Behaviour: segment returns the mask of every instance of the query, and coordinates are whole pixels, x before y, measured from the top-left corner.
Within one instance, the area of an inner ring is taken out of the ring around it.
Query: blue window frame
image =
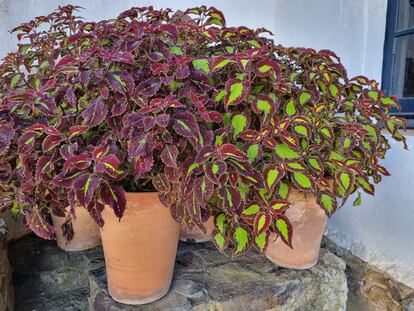
[[[414,0],[388,0],[388,4],[384,50],[384,54],[382,78],[382,87],[386,94],[396,96],[399,100],[402,107],[401,112],[395,111],[392,113],[404,115],[408,119],[413,119],[409,124],[411,125],[414,118]]]

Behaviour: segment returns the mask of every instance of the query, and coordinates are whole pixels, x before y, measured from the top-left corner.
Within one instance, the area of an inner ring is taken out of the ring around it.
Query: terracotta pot
[[[212,240],[212,233],[215,227],[214,224],[214,217],[210,217],[204,224],[204,225],[206,229],[206,234],[197,227],[195,227],[191,230],[190,231],[186,225],[181,225],[180,232],[180,240],[186,242],[191,242],[200,243],[207,242]]]
[[[294,269],[306,269],[315,265],[318,260],[321,241],[324,231],[327,219],[325,212],[317,205],[315,197],[311,194],[305,194],[299,191],[292,189],[288,199],[292,204],[286,213],[293,226],[292,249],[285,244],[280,238],[273,234],[270,237],[269,245],[265,253],[266,257],[274,263],[282,267]]]
[[[65,251],[80,251],[90,249],[102,244],[101,243],[100,231],[98,226],[93,219],[89,214],[85,208],[81,206],[76,206],[75,211],[76,219],[73,220],[73,226],[74,236],[72,240],[67,244],[66,238],[63,235],[61,228],[66,219],[65,217],[59,217],[52,215],[52,221],[56,229],[55,237],[56,235],[57,244],[59,248]]]
[[[159,299],[167,293],[171,284],[179,236],[179,224],[172,219],[169,209],[164,207],[159,200],[157,193],[126,193],[127,205],[123,218],[119,221],[110,208],[104,208],[103,215],[105,224],[101,231],[108,281],[108,290],[111,297],[115,300],[122,303],[136,305],[148,303]]]

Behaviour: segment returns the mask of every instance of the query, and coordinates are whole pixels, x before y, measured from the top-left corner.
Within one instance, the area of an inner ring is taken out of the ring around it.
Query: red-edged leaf
[[[75,136],[84,134],[85,133],[86,133],[89,128],[89,126],[76,125],[69,128],[69,138],[75,137]]]
[[[319,191],[316,200],[319,206],[324,210],[328,217],[332,216],[332,215],[337,209],[337,203],[336,199],[334,195],[331,191],[327,190],[321,190],[323,191]]]
[[[174,129],[177,133],[178,134],[185,137],[193,137],[197,138],[199,133],[199,126],[197,121],[195,117],[191,112],[185,111],[186,112],[181,112],[175,113],[172,117],[172,125]]]
[[[4,153],[9,146],[12,140],[15,135],[15,132],[13,128],[9,125],[4,124],[0,124],[0,156]]]
[[[47,222],[43,216],[37,211],[34,211],[28,215],[25,216],[25,221],[27,226],[38,236],[44,239],[49,240],[53,240],[55,239],[54,235],[55,231],[55,228]]]
[[[245,100],[250,90],[250,85],[249,81],[245,80],[241,81],[240,79],[236,78],[232,78],[227,81],[225,87],[226,91],[226,95],[224,99],[224,104],[226,107],[232,105],[237,105],[241,103],[241,102]]]
[[[292,240],[293,230],[292,225],[289,220],[285,215],[279,214],[276,220],[275,221],[275,233],[277,233],[284,243],[288,245],[288,246],[292,248]]]
[[[100,174],[104,173],[108,174],[111,178],[117,179],[123,176],[124,176],[124,171],[119,169],[120,160],[114,155],[109,155],[105,156],[101,159],[99,161],[95,166],[95,172]]]
[[[99,97],[93,100],[92,100],[88,107],[82,112],[82,117],[84,118],[85,122],[89,127],[93,127],[98,125],[102,123],[106,118],[108,113],[108,107]]]
[[[272,193],[276,186],[279,182],[285,175],[286,171],[281,167],[277,166],[273,164],[270,164],[265,167],[263,179],[266,188],[269,193]]]
[[[212,146],[211,145],[207,145],[205,146],[199,150],[195,160],[195,163],[199,163],[200,164],[205,162],[213,156],[215,152]]]
[[[104,225],[104,221],[102,217],[102,212],[104,208],[104,205],[96,200],[97,199],[94,199],[87,205],[87,209],[89,213],[94,220],[98,225],[98,226],[102,228]]]
[[[262,212],[257,214],[254,220],[254,232],[256,235],[260,235],[262,233],[267,231],[271,223],[272,218],[271,217],[269,214]]]
[[[276,200],[272,200],[268,205],[269,210],[275,219],[276,218],[278,217],[278,214],[282,214],[289,208],[291,203],[285,200],[275,199]]]
[[[177,147],[173,145],[165,145],[165,146],[162,152],[161,153],[160,157],[164,164],[170,167],[177,168],[177,157],[179,153],[179,151]]]
[[[121,219],[124,213],[126,206],[126,202],[125,191],[122,187],[103,183],[103,184],[100,191],[100,196],[102,200],[105,204],[110,206],[114,211],[115,215],[120,219]]]
[[[160,82],[159,78],[154,77],[146,80],[140,83],[135,89],[135,93],[145,96],[149,96],[147,97],[153,96],[157,93],[161,86],[161,82]]]
[[[267,58],[264,58],[254,65],[254,70],[255,74],[261,77],[273,76],[277,81],[280,78],[281,74],[280,68],[278,64],[275,62]]]
[[[222,199],[222,208],[232,215],[234,216],[238,215],[238,216],[242,214],[241,208],[243,207],[242,204],[242,198],[240,193],[238,189],[234,187],[226,185],[224,185],[224,186],[220,188],[219,194]]]
[[[75,62],[76,61],[75,58],[74,58],[70,56],[64,56],[64,57],[60,59],[60,60],[55,66],[55,68],[59,68],[60,67],[69,65]]]
[[[150,171],[154,163],[153,157],[152,154],[146,154],[139,157],[135,160],[134,170],[134,174],[136,179],[139,179],[141,175]]]
[[[18,141],[19,151],[19,153],[26,154],[30,153],[33,149],[35,144],[35,139],[38,134],[37,132],[33,131],[29,131],[21,135]]]
[[[75,155],[68,158],[64,165],[63,171],[67,172],[71,167],[81,170],[83,170],[89,167],[91,163],[91,159],[89,154],[85,153],[82,154],[76,155]]]
[[[220,155],[221,155],[223,159],[231,158],[235,159],[239,161],[247,161],[248,159],[247,155],[242,151],[232,144],[225,144],[221,145],[218,151]]]
[[[97,175],[91,174],[83,174],[76,178],[76,179],[74,183],[75,193],[76,191],[76,197],[78,204],[85,206],[86,206],[91,202],[96,190],[97,190],[101,182],[101,180]]]
[[[42,147],[43,151],[47,152],[50,151],[57,146],[63,141],[63,137],[59,135],[48,135],[44,140],[42,144]]]

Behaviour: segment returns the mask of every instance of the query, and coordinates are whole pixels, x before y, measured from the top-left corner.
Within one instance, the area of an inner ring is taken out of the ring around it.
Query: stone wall
[[[14,298],[12,285],[11,281],[12,275],[12,270],[8,259],[7,246],[7,234],[5,222],[0,218],[0,310],[12,311],[14,306]]]
[[[347,311],[414,311],[414,289],[407,286],[397,281],[388,273],[380,270],[355,256],[349,251],[339,246],[325,236],[322,245],[334,253],[346,263],[346,272],[349,291],[347,306]]]

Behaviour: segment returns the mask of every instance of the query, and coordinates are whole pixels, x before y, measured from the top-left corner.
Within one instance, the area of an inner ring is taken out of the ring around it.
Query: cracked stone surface
[[[13,295],[12,278],[12,270],[8,258],[8,253],[7,242],[8,234],[5,222],[0,218],[0,311],[12,311],[14,299]]]
[[[177,255],[173,282],[169,293],[159,301],[147,305],[135,306],[122,305],[108,297],[103,253],[100,247],[83,252],[67,253],[59,250],[53,241],[44,241],[32,236],[27,236],[10,244],[10,257],[15,270],[14,277],[16,292],[16,311],[60,311],[89,310],[93,311],[144,310],[156,311],[167,310],[185,311],[190,310],[251,311],[274,310],[292,310],[305,311],[324,310],[328,311],[345,310],[347,297],[347,285],[344,261],[329,251],[322,249],[319,262],[314,268],[298,271],[280,268],[253,251],[231,260],[221,254],[209,243],[200,244],[180,243]]]

